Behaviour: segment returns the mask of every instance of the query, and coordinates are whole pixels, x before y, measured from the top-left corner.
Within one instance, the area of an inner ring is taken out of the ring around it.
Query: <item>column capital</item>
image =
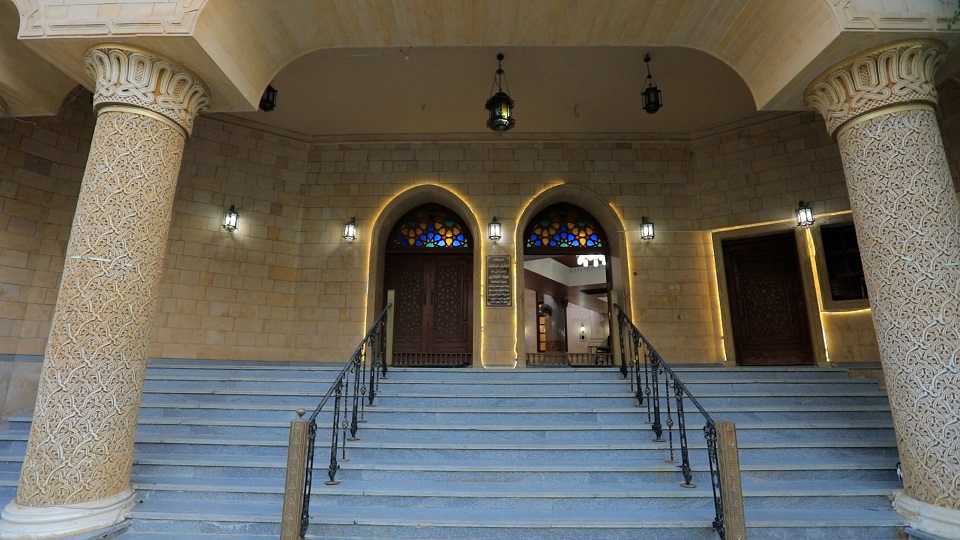
[[[95,80],[94,109],[99,111],[105,108],[118,108],[139,109],[139,113],[157,117],[171,122],[180,128],[185,136],[191,134],[195,116],[208,108],[210,92],[202,80],[185,68],[166,58],[142,49],[120,44],[100,44],[88,50],[83,60],[85,70]]]
[[[823,116],[829,133],[836,138],[838,130],[857,118],[893,106],[908,106],[937,107],[938,97],[935,85],[935,71],[946,57],[943,53],[946,47],[938,41],[917,39],[889,44],[842,61],[826,70],[813,80],[804,93],[805,101],[809,107],[816,110]]]
[[[6,117],[8,112],[8,108],[7,104],[4,99],[0,95],[0,119]]]

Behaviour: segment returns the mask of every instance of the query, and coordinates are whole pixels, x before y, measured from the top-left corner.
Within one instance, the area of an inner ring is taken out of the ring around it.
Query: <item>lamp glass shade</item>
[[[357,236],[357,227],[356,223],[355,218],[352,218],[344,224],[343,235],[342,235],[345,242],[350,243],[354,242]]]
[[[223,217],[222,226],[226,231],[231,232],[237,229],[239,218],[239,214],[235,209],[234,205],[230,205],[232,206],[225,212]]]
[[[489,239],[493,242],[497,242],[501,239],[502,233],[502,227],[500,222],[498,222],[496,217],[494,217],[488,226],[488,233]]]

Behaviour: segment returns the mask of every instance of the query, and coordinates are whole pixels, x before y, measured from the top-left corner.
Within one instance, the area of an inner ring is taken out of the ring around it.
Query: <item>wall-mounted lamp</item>
[[[647,69],[646,83],[642,93],[642,97],[643,109],[648,113],[652,114],[657,112],[662,106],[661,92],[658,88],[655,81],[652,76],[650,70],[650,64],[651,58],[648,52],[644,59]]]
[[[498,222],[497,218],[494,216],[488,226],[488,236],[491,241],[495,243],[499,242],[502,236],[502,227],[500,222]]]
[[[655,235],[654,223],[648,220],[648,218],[644,216],[641,221],[641,239],[645,241],[650,241],[654,239]]]
[[[585,326],[582,322],[580,328],[580,341],[582,342],[586,341],[586,330]]]
[[[235,206],[231,204],[231,207],[224,214],[222,222],[222,227],[227,231],[231,233],[236,230],[238,226],[239,216],[238,212],[235,210]]]
[[[268,85],[261,98],[259,105],[259,109],[268,112],[274,110],[277,102],[277,90],[272,85]]]
[[[346,243],[353,243],[357,236],[357,227],[355,218],[351,217],[348,221],[344,223],[343,233],[342,237]]]
[[[798,206],[795,211],[796,213],[797,227],[808,228],[814,224],[815,220],[812,208],[802,200],[798,202]]]
[[[508,94],[509,90],[502,67],[503,53],[497,54],[498,65],[491,89],[491,96],[486,102],[485,107],[489,113],[489,117],[487,123],[487,127],[492,130],[498,132],[502,132],[507,131],[513,128],[515,124],[515,120],[512,116],[512,110],[514,106],[514,102]],[[493,92],[494,86],[496,87],[496,93]]]

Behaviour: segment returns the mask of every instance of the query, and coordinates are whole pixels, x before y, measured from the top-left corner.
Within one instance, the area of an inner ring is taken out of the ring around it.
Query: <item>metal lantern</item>
[[[342,237],[346,243],[350,243],[354,242],[357,236],[357,227],[355,218],[351,217],[344,225],[343,233]]]
[[[488,226],[488,236],[491,241],[495,243],[499,242],[501,238],[502,229],[501,224],[494,216],[492,220]]]
[[[231,207],[224,214],[222,222],[222,227],[227,231],[231,233],[236,230],[238,226],[239,216],[238,212],[235,210],[235,206],[231,204]]]
[[[505,56],[501,53],[497,54],[498,66],[491,89],[491,96],[486,102],[485,107],[489,113],[489,117],[487,123],[487,127],[492,130],[498,132],[508,131],[514,127],[515,123],[512,113],[514,102],[507,93],[509,91],[501,64]],[[495,85],[497,92],[492,92]],[[506,86],[507,91],[503,91]]]
[[[647,69],[646,85],[642,92],[643,109],[648,113],[652,114],[657,112],[662,106],[661,92],[658,88],[650,72],[650,64],[651,58],[648,52],[644,59]]]
[[[648,220],[647,217],[642,217],[641,228],[641,239],[645,241],[651,241],[655,236],[654,223]]]
[[[274,110],[277,102],[277,90],[272,85],[268,85],[263,94],[260,101],[259,108],[264,111],[267,112]]]
[[[795,212],[796,212],[797,227],[808,228],[814,224],[815,220],[812,208],[802,200],[798,202],[798,207]]]

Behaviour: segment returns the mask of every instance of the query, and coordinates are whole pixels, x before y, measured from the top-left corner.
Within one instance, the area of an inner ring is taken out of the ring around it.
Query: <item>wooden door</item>
[[[737,363],[741,365],[783,365],[810,364],[814,362],[794,232],[722,242],[732,326]]]
[[[472,355],[472,304],[470,294],[472,282],[472,257],[468,255],[447,255],[421,254],[409,255],[389,254],[386,261],[385,288],[395,290],[394,365],[419,366],[470,366]]]

